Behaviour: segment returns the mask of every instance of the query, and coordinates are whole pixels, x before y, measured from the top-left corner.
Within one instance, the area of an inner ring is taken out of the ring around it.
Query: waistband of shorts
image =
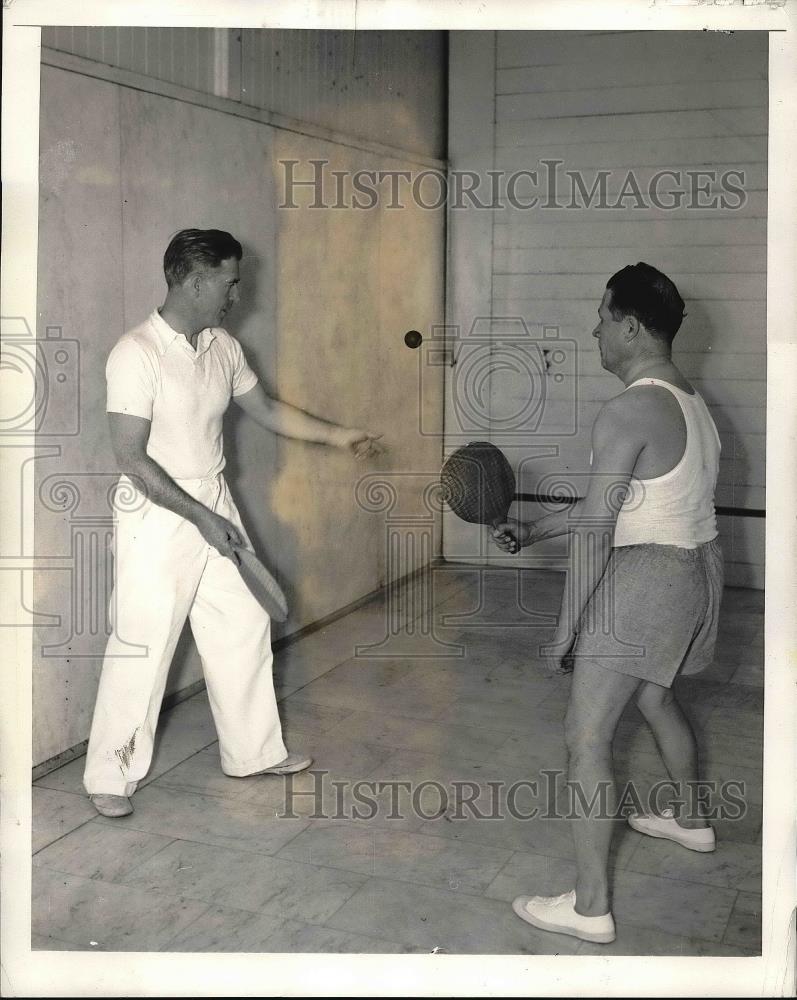
[[[713,550],[719,548],[720,544],[718,535],[712,539],[699,544],[691,549],[681,546],[656,543],[640,543],[627,546],[617,546],[612,550],[617,553],[634,551],[641,553],[648,552],[652,555],[669,556],[683,562],[695,562],[705,558]]]

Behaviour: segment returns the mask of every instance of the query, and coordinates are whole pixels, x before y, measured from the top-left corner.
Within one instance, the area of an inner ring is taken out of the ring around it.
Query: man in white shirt
[[[248,365],[238,342],[220,326],[238,300],[240,245],[228,232],[196,229],[179,232],[167,247],[163,265],[169,291],[162,307],[117,342],[107,362],[107,408],[113,449],[123,476],[119,484],[126,503],[117,505],[114,629],[107,646],[88,747],[84,785],[99,813],[119,817],[133,812],[129,799],[150,767],[155,730],[169,667],[186,616],[190,618],[219,738],[222,769],[231,776],[296,773],[310,766],[312,758],[285,749],[273,685],[270,619],[247,589],[233,560],[235,549],[249,542],[223,475],[222,419],[232,397],[262,427],[284,436],[338,446],[363,459],[382,450],[374,433],[332,425],[269,397]]]
[[[508,551],[513,534],[523,546],[558,535],[570,534],[570,568],[548,663],[562,673],[564,657],[572,656],[574,671],[565,725],[570,781],[585,798],[572,804],[578,817],[572,824],[578,877],[575,889],[556,897],[519,897],[512,903],[516,913],[534,926],[600,943],[614,941],[615,929],[609,906],[608,861],[616,802],[612,770],[612,739],[623,710],[632,696],[652,730],[667,770],[685,808],[677,815],[670,808],[628,818],[634,830],[701,852],[715,850],[715,836],[705,817],[704,804],[694,795],[699,777],[695,735],[670,689],[677,673],[695,673],[712,663],[723,577],[714,506],[720,439],[705,403],[673,363],[670,346],[684,316],[684,303],[672,281],[650,265],[641,262],[613,274],[603,295],[593,336],[598,340],[602,366],[625,382],[625,390],[602,406],[592,430],[593,453],[587,494],[572,507],[528,523],[510,519],[495,530],[496,543]],[[587,804],[603,788],[609,815],[599,815]]]

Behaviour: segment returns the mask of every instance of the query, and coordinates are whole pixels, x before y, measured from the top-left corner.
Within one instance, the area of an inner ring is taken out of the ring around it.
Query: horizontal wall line
[[[591,112],[585,111],[578,114],[559,114],[547,116],[535,116],[528,118],[510,118],[506,117],[494,118],[493,124],[500,125],[505,125],[539,121],[548,122],[557,120],[583,118],[594,119],[600,118],[613,119],[620,117],[643,114],[647,115],[700,112],[708,112],[712,113],[723,112],[733,113],[738,111],[741,107],[713,106],[706,106],[683,108],[678,106],[658,109],[608,112]],[[741,106],[744,110],[759,109],[766,109],[767,103]]]
[[[690,134],[680,135],[669,135],[665,138],[676,140],[695,139],[699,138],[707,140],[716,139],[727,139],[731,138],[740,140],[765,138],[769,136],[767,132],[750,133],[750,132],[728,135],[728,133],[712,134],[707,133],[699,137]],[[606,139],[582,140],[570,142],[559,140],[552,144],[561,147],[581,146],[588,147],[595,145],[606,145]],[[496,142],[495,149],[513,149],[518,150],[535,147],[525,144]],[[635,140],[625,139],[617,142],[629,143]],[[656,112],[646,112],[651,115]]]
[[[610,174],[622,171],[634,171],[655,168],[659,170],[688,169],[703,167],[710,167],[718,171],[722,169],[732,169],[752,172],[752,167],[758,170],[769,162],[766,153],[759,158],[716,157],[709,159],[696,159],[697,155],[709,157],[709,153],[694,154],[690,157],[674,157],[670,160],[661,157],[651,162],[642,162],[636,159],[627,158],[612,164],[589,162],[584,158],[574,157],[567,159],[562,155],[550,155],[546,149],[557,144],[549,142],[541,144],[539,148],[523,147],[534,152],[519,154],[516,150],[512,150],[506,155],[495,158],[495,168],[511,169],[514,162],[520,166],[544,160],[549,163],[554,163],[561,169],[568,169],[604,171]]]
[[[504,90],[496,89],[496,96],[525,96],[558,94],[572,94],[579,93],[588,94],[608,90],[616,91],[621,90],[635,91],[636,85],[628,83],[619,85],[611,84],[562,89],[562,88],[537,90],[530,89],[516,90]],[[692,82],[697,86],[732,83],[759,82],[767,82],[767,76],[757,74],[752,76],[740,77],[731,77],[716,79],[696,79]],[[543,68],[539,66],[531,66],[529,67],[511,67],[534,69]],[[577,69],[576,64],[560,64],[567,66]],[[498,67],[499,72],[510,67]],[[683,110],[696,110],[691,108]]]
[[[525,276],[534,278],[563,276],[567,277],[577,275],[587,277],[604,275],[606,270],[584,271],[576,271],[571,270],[564,271],[539,271],[517,270],[493,270],[493,276]],[[767,275],[767,270],[749,270],[732,271],[724,269],[720,271],[690,271],[690,275],[701,274],[715,276],[720,276],[741,274],[746,275]],[[746,301],[762,301],[759,299],[752,298]],[[541,248],[528,248],[532,250]]]
[[[541,149],[525,158],[521,163],[530,163],[555,160],[563,170],[593,171],[604,171],[610,173],[626,172],[654,168],[661,170],[686,170],[703,167],[711,168],[717,172],[724,169],[743,170],[748,167],[757,167],[762,164],[768,164],[769,160],[766,156],[759,159],[748,159],[740,161],[708,159],[700,160],[679,160],[667,163],[660,161],[643,163],[639,162],[616,164],[611,166],[580,162],[576,159],[569,161],[549,156]],[[496,169],[514,170],[511,159],[519,160],[521,158],[513,156],[504,158],[496,157],[494,165]]]
[[[496,251],[527,251],[538,250],[542,251],[595,250],[606,250],[609,245],[604,241],[597,243],[568,242],[558,241],[554,243],[528,243],[523,240],[524,232],[515,232],[519,238],[496,246]],[[759,249],[766,249],[768,244],[764,241],[752,242],[712,243],[689,242],[660,244],[652,248],[649,240],[640,242],[627,242],[622,245],[629,250],[658,250],[665,249],[674,251],[679,249],[721,250],[738,248]],[[497,230],[504,226],[508,229],[514,228],[505,223],[495,225]]]
[[[584,217],[585,209],[556,208],[544,209],[539,206],[526,210],[505,209],[505,211],[520,211],[544,213],[542,219],[535,218],[534,225],[549,224],[563,225],[597,223],[595,224],[634,222],[652,225],[664,222],[712,221],[720,212],[735,212],[739,210],[725,209],[711,209],[703,208],[694,210],[695,215],[646,218],[636,217],[619,219],[611,217],[616,213],[622,211],[633,211],[629,208],[605,209],[606,217]],[[753,219],[768,220],[768,214],[725,215],[721,215],[715,220],[725,222],[738,221],[743,225]],[[530,216],[513,217],[511,222],[504,223],[499,214],[494,212],[495,226],[510,225],[517,227],[516,217],[525,220]],[[713,212],[707,216],[699,213]],[[637,209],[641,213],[649,209]]]
[[[541,204],[529,208],[510,206],[515,211],[541,211],[550,212],[565,211],[569,212],[589,210],[615,211],[619,209],[597,206],[577,204],[575,208],[571,207],[573,198],[572,190],[570,200],[565,204],[556,204],[552,206],[545,207]],[[622,171],[631,172],[638,169],[644,165],[634,165],[628,167],[622,166],[606,168],[583,166],[570,169],[579,170],[605,170],[611,173],[618,173]],[[687,211],[738,212],[739,207],[720,207],[706,205],[693,208],[673,209]],[[704,192],[716,198],[726,189],[715,182]],[[743,188],[745,194],[758,193],[765,193],[769,190],[767,186],[747,186]],[[606,188],[606,195],[608,199],[615,198],[621,194],[623,186]],[[620,205],[619,210],[628,210],[643,211],[650,210],[649,205],[639,209],[632,206]],[[682,164],[671,164],[661,169],[680,169]],[[667,212],[674,210],[654,206],[656,211]],[[623,197],[630,200],[635,196],[627,192]],[[555,196],[566,197],[563,193],[557,190]],[[566,161],[561,161],[561,166],[567,169]],[[527,195],[521,194],[520,199],[527,197]],[[703,166],[706,164],[695,164],[692,166]],[[646,185],[643,181],[641,185],[643,189]],[[667,196],[668,192],[664,191],[662,195]],[[649,169],[653,165],[649,165],[644,169]],[[542,197],[538,196],[538,200],[542,201]],[[752,216],[744,216],[745,219]],[[682,166],[690,166],[686,164]]]
[[[553,146],[564,149],[582,148],[587,150],[596,145],[606,145],[605,140],[580,141],[569,142],[558,140],[545,141],[542,145]],[[522,145],[508,142],[496,143],[494,148],[498,154],[509,151],[519,153],[525,150],[537,149],[541,145],[524,144]],[[707,141],[737,138],[741,141],[768,138],[768,133],[736,135],[731,137],[726,134],[722,135],[707,135],[701,138]],[[668,141],[694,140],[696,137],[692,135],[675,135],[666,137]],[[759,160],[747,160],[751,163],[767,162],[767,158]],[[641,164],[647,166],[658,166],[660,162],[649,164]],[[631,140],[621,140],[625,143],[630,143]]]
[[[766,385],[767,380],[765,375],[747,377],[740,375],[713,375],[708,377],[701,375],[691,375],[689,381],[713,385],[722,383]],[[560,385],[575,381],[576,385],[583,384],[585,379],[600,379],[602,384],[610,384],[609,380],[614,377],[610,373],[596,370],[594,373],[582,372],[575,374],[562,373]],[[728,356],[719,351],[705,352],[706,357],[724,358]],[[579,398],[583,399],[592,398],[594,402],[599,397],[590,397],[580,392]],[[764,436],[760,433],[751,432],[742,432],[747,436]],[[677,355],[686,352],[676,351],[675,365],[679,364]],[[691,352],[702,356],[703,352]],[[539,345],[539,341],[534,341],[535,347]],[[591,333],[583,336],[591,338]],[[760,354],[751,356],[760,357]],[[582,351],[588,350],[582,347]],[[728,459],[732,458],[729,454]]]
[[[663,223],[684,223],[699,222],[703,223],[712,221],[712,217],[693,215],[688,216],[681,214],[668,217],[657,216],[653,218],[644,218],[640,217],[618,220],[622,223],[630,222],[635,224],[656,225]],[[580,209],[581,215],[575,222],[586,225],[601,225],[612,224],[618,221],[610,217],[596,217],[592,215],[584,215]],[[549,220],[543,219],[538,225],[559,225],[562,220],[560,215],[553,216],[555,212],[566,212],[567,219],[576,213],[570,209],[546,209],[545,212],[550,216]],[[766,220],[769,215],[753,215],[735,216],[725,215],[715,221],[725,223],[740,222],[744,227],[749,220],[756,218]],[[508,213],[494,212],[495,223],[496,227],[516,225],[516,219],[524,219],[527,217],[511,215],[511,220]],[[758,241],[752,245],[767,245],[766,241]],[[740,245],[735,241],[731,244],[709,244],[734,246]],[[696,245],[691,239],[687,245]],[[605,210],[608,216],[613,210]],[[708,210],[698,208],[695,212]]]
[[[727,296],[711,296],[703,294],[693,297],[687,296],[685,302],[711,302],[716,301],[725,302],[732,301],[735,305],[741,303],[745,304],[766,302],[766,297],[756,298],[745,297],[729,300]],[[505,304],[514,303],[521,305],[527,303],[532,305],[538,302],[538,297],[527,297],[509,296],[501,293],[497,293],[493,296],[494,302]],[[586,302],[594,304],[595,298],[594,294],[575,297],[571,295],[551,301],[578,303]],[[596,276],[605,277],[605,272],[598,272]],[[531,277],[539,277],[539,275],[527,275]]]

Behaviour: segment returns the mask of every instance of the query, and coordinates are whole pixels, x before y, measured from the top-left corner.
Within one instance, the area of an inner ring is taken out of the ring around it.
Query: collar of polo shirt
[[[156,308],[150,318],[156,337],[160,354],[164,355],[178,337],[182,340],[189,352],[198,356],[204,353],[210,346],[216,335],[213,328],[207,328],[201,331],[198,338],[195,352],[187,338],[173,329],[162,317]]]

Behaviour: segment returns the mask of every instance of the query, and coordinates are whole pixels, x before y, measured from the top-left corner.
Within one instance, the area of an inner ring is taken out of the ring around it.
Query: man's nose
[[[599,336],[599,327],[597,326],[593,329],[592,334],[592,336],[597,339]]]

